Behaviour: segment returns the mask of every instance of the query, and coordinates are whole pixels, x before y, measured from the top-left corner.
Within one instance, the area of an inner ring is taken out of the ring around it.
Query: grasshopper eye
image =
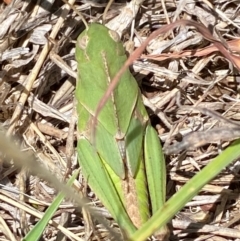
[[[116,42],[120,42],[121,40],[119,35],[116,31],[110,30],[109,29],[109,34],[112,39]]]
[[[78,40],[78,43],[77,43],[79,47],[80,48],[84,50],[85,50],[87,46],[89,41],[89,37],[86,35],[84,36]]]

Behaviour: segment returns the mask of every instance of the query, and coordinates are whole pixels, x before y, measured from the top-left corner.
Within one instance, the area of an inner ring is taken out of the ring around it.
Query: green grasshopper
[[[118,34],[102,25],[94,23],[86,30],[81,33],[77,40],[76,49],[76,58],[78,65],[78,75],[76,89],[77,108],[78,120],[78,143],[77,147],[79,163],[82,169],[85,178],[91,188],[111,214],[116,221],[123,232],[127,236],[131,235],[138,228],[149,219],[149,217],[162,207],[165,201],[166,176],[164,156],[161,147],[157,133],[150,124],[148,115],[142,101],[141,94],[136,81],[129,70],[124,73],[119,83],[111,95],[111,97],[102,110],[98,117],[98,122],[96,130],[95,142],[92,141],[91,130],[91,121],[99,101],[104,94],[109,84],[115,75],[127,59],[122,43]]]

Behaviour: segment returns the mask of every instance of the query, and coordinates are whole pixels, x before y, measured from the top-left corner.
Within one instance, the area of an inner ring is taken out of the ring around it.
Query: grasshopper
[[[127,59],[123,45],[117,33],[102,25],[94,23],[87,29],[81,33],[77,40],[76,49],[76,58],[78,65],[78,70],[76,90],[75,94],[77,101],[78,127],[78,141],[77,150],[79,163],[82,169],[83,174],[91,188],[104,205],[109,211],[125,235],[128,236],[135,232],[144,223],[160,208],[162,207],[165,201],[166,175],[164,157],[158,136],[156,132],[150,123],[149,118],[141,97],[141,94],[136,81],[129,70],[124,73],[119,83],[113,91],[109,100],[105,105],[98,117],[98,123],[96,129],[95,141],[93,142],[91,134],[91,121],[99,101],[102,97],[114,76]]]

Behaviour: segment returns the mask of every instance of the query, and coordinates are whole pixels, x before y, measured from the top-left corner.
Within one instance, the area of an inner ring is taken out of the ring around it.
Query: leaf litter
[[[116,1],[111,7],[106,17],[108,27],[119,32],[126,46],[130,46],[130,57],[124,67],[132,66],[135,76],[144,95],[144,102],[148,109],[153,124],[157,129],[166,154],[168,177],[167,193],[169,197],[198,171],[229,145],[233,139],[239,138],[239,84],[240,80],[239,73],[240,66],[239,47],[239,5],[238,1],[148,1],[135,0],[128,3],[124,1]],[[0,57],[1,64],[0,79],[0,111],[1,129],[11,136],[16,136],[23,152],[32,152],[51,171],[60,179],[63,179],[67,168],[71,170],[77,167],[75,148],[76,141],[76,132],[72,127],[75,122],[73,113],[76,64],[74,57],[74,42],[79,34],[84,28],[79,16],[61,1],[50,1],[40,0],[37,5],[34,1],[13,0],[1,2]],[[210,183],[172,220],[172,232],[169,240],[207,240],[236,240],[240,238],[239,225],[239,207],[238,200],[239,163],[236,162]],[[43,211],[51,202],[57,193],[47,182],[35,176],[29,176],[26,170],[17,171],[13,166],[3,164],[4,154],[0,159],[1,170],[1,195],[20,202],[28,208],[33,208],[37,211]],[[1,224],[0,237],[10,240],[20,240],[37,219],[26,212],[17,208],[8,200],[1,198]],[[61,223],[65,214],[69,219],[67,228],[82,238],[106,240],[109,234],[102,226],[96,223],[92,226],[83,225],[92,223],[86,216],[78,213],[71,202],[66,200],[53,220]],[[82,13],[88,22],[100,21],[106,2],[82,0],[72,4]],[[81,175],[76,185],[79,190],[86,190],[82,195],[86,195],[94,203],[98,212],[112,221],[107,212],[92,192],[87,187]],[[49,225],[42,237],[47,240],[59,237],[61,231]]]

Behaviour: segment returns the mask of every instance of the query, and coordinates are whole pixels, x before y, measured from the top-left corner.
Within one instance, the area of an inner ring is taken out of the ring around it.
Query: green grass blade
[[[211,180],[218,174],[228,165],[240,156],[240,138],[234,142],[230,146],[215,158],[205,167],[198,173],[187,183],[174,195],[169,199],[161,209],[157,211],[151,219],[142,226],[142,228],[137,231],[131,236],[129,240],[134,240],[141,241],[145,240],[157,230],[164,225],[171,219],[172,219],[174,215],[184,207],[186,203],[192,199],[201,189],[201,188]]]
[[[65,196],[62,192],[60,192],[55,199],[51,205],[49,206],[41,220],[37,223],[31,231],[27,234],[23,240],[24,241],[35,241],[39,240],[43,232],[54,214],[63,200]],[[75,171],[71,178],[69,180],[67,184],[70,187],[76,178],[79,172],[79,170],[77,171]]]

